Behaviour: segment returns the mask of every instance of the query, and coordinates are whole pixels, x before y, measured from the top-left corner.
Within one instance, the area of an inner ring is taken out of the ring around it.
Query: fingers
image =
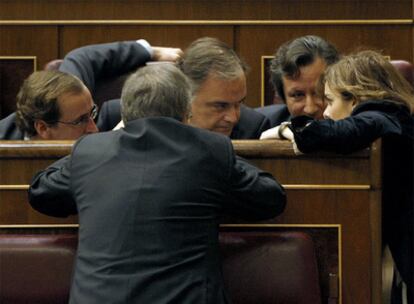
[[[159,47],[157,47],[153,46],[153,60],[158,61],[169,61],[174,62],[178,60],[182,57],[183,53],[183,51],[179,48]]]

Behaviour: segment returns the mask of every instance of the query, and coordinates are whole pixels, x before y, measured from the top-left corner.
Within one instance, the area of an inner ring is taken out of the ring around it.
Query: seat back
[[[51,234],[37,235],[25,235],[3,234],[0,237],[0,303],[4,304],[37,303],[68,303],[73,264],[75,256],[77,243],[77,236],[74,234],[63,234],[55,235]]]
[[[320,304],[319,282],[316,259],[312,239],[306,234],[298,232],[223,232],[220,235],[220,243],[223,260],[223,270],[226,287],[234,304],[271,304],[281,303],[286,304]],[[77,234],[72,234],[46,234],[26,235],[4,234],[0,235],[0,303],[4,304],[11,303],[15,304],[26,303],[68,303],[70,285],[77,244]]]
[[[307,234],[300,232],[244,232],[238,233],[226,232],[220,234],[220,243],[223,261],[223,270],[226,287],[233,303],[238,304],[279,304],[319,304],[321,301],[318,271],[313,241]]]
[[[414,67],[410,62],[403,60],[391,60],[391,64],[399,71],[410,84],[414,87]]]

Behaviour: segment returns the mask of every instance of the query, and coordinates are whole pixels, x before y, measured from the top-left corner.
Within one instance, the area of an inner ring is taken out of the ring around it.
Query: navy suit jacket
[[[79,244],[73,282],[70,295],[70,303],[158,303],[229,303],[224,290],[218,244],[219,219],[221,215],[240,216],[254,220],[271,218],[283,211],[285,204],[284,190],[271,176],[235,156],[230,139],[225,136],[186,125],[169,118],[147,118],[128,122],[124,128],[116,131],[98,133],[85,136],[75,144],[71,155],[57,162],[35,177],[30,190],[30,202],[35,209],[50,215],[63,216],[79,211]]]

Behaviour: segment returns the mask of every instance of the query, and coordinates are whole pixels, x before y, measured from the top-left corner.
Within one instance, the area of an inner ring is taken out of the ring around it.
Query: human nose
[[[313,95],[308,95],[306,98],[305,104],[304,111],[305,114],[310,116],[313,117],[318,113],[319,109],[319,108],[317,105],[317,103],[321,101],[317,96]]]
[[[329,119],[331,118],[330,111],[330,105],[328,105],[324,111],[323,114],[324,119]]]
[[[235,124],[238,122],[240,114],[240,107],[238,106],[232,106],[234,107],[230,107],[226,113],[225,118],[225,120],[234,124]]]
[[[91,118],[90,118],[87,125],[86,132],[87,133],[97,133],[99,131],[94,120]]]

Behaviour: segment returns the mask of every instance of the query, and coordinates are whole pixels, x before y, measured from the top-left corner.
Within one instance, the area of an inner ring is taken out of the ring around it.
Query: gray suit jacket
[[[148,118],[131,121],[121,130],[88,135],[80,139],[74,147],[71,155],[57,162],[36,176],[30,190],[30,202],[34,208],[47,214],[63,216],[79,211],[79,244],[74,277],[70,297],[70,303],[210,303],[214,304],[229,303],[224,290],[218,245],[218,222],[222,214],[237,215],[252,219],[267,219],[279,214],[285,207],[285,197],[283,189],[270,175],[235,157],[230,139],[222,135],[184,125],[170,118]]]

